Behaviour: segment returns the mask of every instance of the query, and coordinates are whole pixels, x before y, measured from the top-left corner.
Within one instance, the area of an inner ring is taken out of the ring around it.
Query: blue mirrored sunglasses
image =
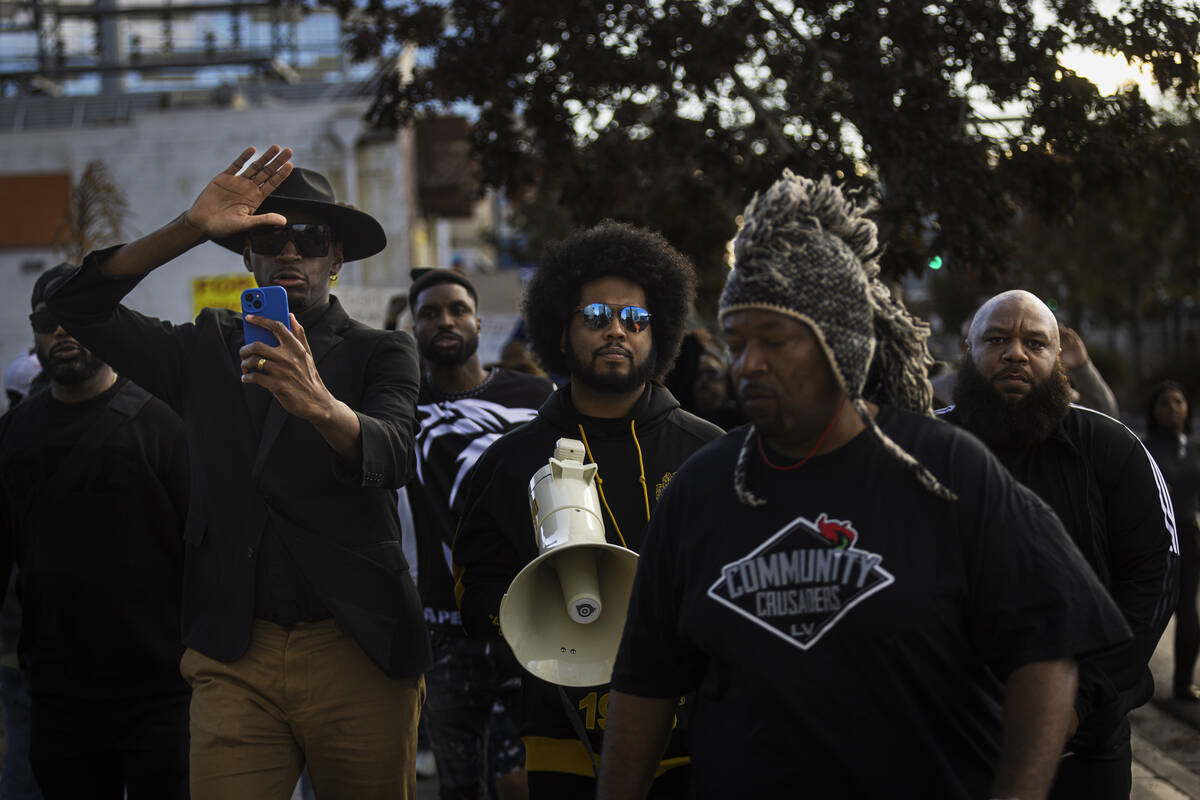
[[[592,330],[603,330],[609,326],[614,316],[618,318],[623,328],[632,333],[638,333],[645,330],[649,326],[651,315],[649,311],[638,306],[629,305],[616,308],[604,303],[590,303],[576,311],[582,314],[585,326]]]

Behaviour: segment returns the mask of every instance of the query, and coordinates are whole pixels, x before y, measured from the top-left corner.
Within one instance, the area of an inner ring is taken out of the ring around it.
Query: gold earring
[[[335,284],[338,280],[338,275],[336,274],[331,274],[330,278],[330,282],[331,284]]]

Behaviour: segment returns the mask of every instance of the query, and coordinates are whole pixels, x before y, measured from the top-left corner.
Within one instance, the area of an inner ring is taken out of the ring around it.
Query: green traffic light
[[[939,256],[934,256],[929,260],[928,264],[928,268],[932,270],[936,271],[941,269],[943,265],[943,259]]]

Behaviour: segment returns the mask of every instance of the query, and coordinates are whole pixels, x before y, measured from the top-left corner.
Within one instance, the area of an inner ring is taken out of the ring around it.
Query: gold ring
[[[267,362],[267,358],[260,358],[257,363],[257,367],[258,371],[265,373],[265,366]]]

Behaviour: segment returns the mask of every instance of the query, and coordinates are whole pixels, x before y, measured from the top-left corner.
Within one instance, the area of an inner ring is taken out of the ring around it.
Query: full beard
[[[89,351],[83,350],[80,356],[66,361],[50,358],[47,354],[38,349],[36,355],[41,364],[46,377],[53,382],[65,385],[78,385],[95,376],[105,365],[103,361]]]
[[[960,424],[994,450],[1024,449],[1047,438],[1068,413],[1072,397],[1072,390],[1064,368],[1059,362],[1049,377],[1033,385],[1025,397],[1011,398],[1001,395],[979,371],[972,360],[967,356],[960,366],[953,394],[953,400]]]
[[[568,338],[565,354],[567,364],[572,381],[577,381],[598,392],[621,394],[632,392],[647,383],[652,377],[656,360],[656,351],[652,343],[650,353],[642,363],[632,362],[632,367],[626,374],[602,371],[596,367],[596,356],[593,352],[591,362],[585,363],[578,355],[575,347]]]

